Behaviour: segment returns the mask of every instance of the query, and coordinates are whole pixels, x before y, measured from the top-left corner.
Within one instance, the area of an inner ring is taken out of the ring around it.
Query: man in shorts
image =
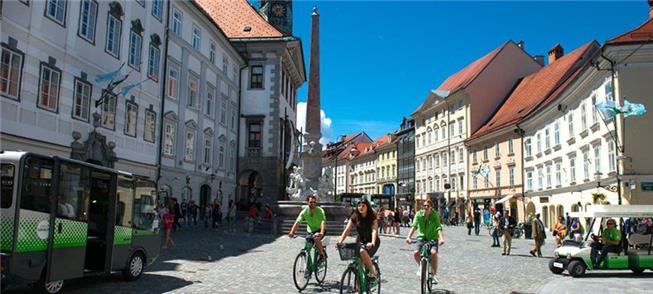
[[[309,195],[307,198],[308,207],[304,208],[299,214],[288,235],[292,239],[302,220],[307,223],[307,230],[309,234],[313,234],[314,240],[316,243],[316,247],[319,252],[321,258],[325,252],[321,241],[326,231],[326,217],[323,209],[317,206],[317,199],[315,195]]]
[[[431,264],[434,284],[439,282],[437,278],[438,252],[439,246],[444,245],[444,235],[441,224],[439,214],[433,207],[433,202],[428,198],[423,205],[423,209],[417,212],[413,220],[412,226],[407,236],[406,241],[408,244],[412,244],[413,256],[418,265],[419,265],[421,257],[420,252],[421,247],[431,241],[437,241],[435,246],[431,248]],[[413,242],[412,237],[415,231],[418,231],[417,240]],[[418,268],[418,276],[422,275]]]

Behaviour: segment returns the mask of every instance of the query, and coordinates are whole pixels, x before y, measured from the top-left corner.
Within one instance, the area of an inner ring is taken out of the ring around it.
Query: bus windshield
[[[14,179],[15,169],[14,165],[10,164],[0,164],[1,186],[0,196],[1,200],[1,208],[8,208],[12,206],[13,198]]]

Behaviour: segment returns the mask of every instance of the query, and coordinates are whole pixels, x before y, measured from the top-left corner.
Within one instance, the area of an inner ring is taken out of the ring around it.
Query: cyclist
[[[434,283],[440,283],[436,277],[437,271],[437,255],[439,247],[444,244],[444,236],[438,212],[433,209],[433,204],[431,199],[427,199],[423,205],[423,209],[416,213],[412,226],[407,236],[406,241],[409,244],[413,243],[412,245],[414,259],[419,265],[421,257],[420,252],[421,247],[431,241],[437,241],[435,246],[431,249],[431,255],[432,261],[431,263],[433,276],[432,278]],[[412,236],[416,230],[418,232],[417,241],[412,241]],[[421,271],[418,268],[417,275],[421,276]]]
[[[326,231],[326,217],[323,209],[317,206],[317,199],[315,195],[308,195],[307,200],[308,206],[301,211],[291,229],[288,235],[292,239],[296,231],[302,221],[306,221],[307,225],[307,230],[309,234],[312,234],[318,250],[320,260],[324,255],[322,243],[321,241]]]
[[[378,220],[376,214],[370,205],[370,203],[364,195],[357,204],[357,208],[352,214],[346,226],[337,243],[338,245],[342,244],[345,239],[349,234],[355,224],[357,232],[357,242],[363,244],[359,252],[361,261],[365,264],[368,270],[368,275],[373,282],[377,275],[376,270],[372,263],[371,258],[377,251],[380,245],[380,240],[378,236]]]

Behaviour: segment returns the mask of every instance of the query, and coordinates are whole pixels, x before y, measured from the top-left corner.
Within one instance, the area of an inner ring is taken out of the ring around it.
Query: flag
[[[621,113],[621,111],[614,101],[610,100],[607,101],[601,102],[600,102],[595,105],[596,110],[600,113],[605,120],[610,120],[614,118],[617,114]]]
[[[109,80],[113,80],[119,73],[120,75],[121,70],[124,65],[124,62],[117,70],[100,74],[95,77],[95,82],[97,83]]]
[[[144,80],[139,82],[130,84],[120,89],[120,95],[124,96],[126,97],[129,91],[133,89],[134,88],[140,87],[146,80]]]
[[[632,103],[627,100],[624,100],[624,105],[620,108],[622,114],[623,112],[624,117],[633,116],[640,116],[647,112],[646,111],[645,106],[642,104],[636,103]]]
[[[111,90],[115,88],[117,86],[123,82],[129,77],[129,73],[123,77],[116,81],[114,81],[112,80],[107,87],[107,90]]]

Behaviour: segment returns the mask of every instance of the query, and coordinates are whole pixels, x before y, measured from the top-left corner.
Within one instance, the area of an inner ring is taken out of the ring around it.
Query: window
[[[443,124],[441,128],[441,136],[443,140],[446,139],[446,125]]]
[[[152,44],[151,43],[149,49],[148,72],[148,77],[154,81],[158,81],[159,80],[160,58],[160,49]]]
[[[594,148],[594,162],[595,172],[600,172],[601,170],[601,151],[600,153],[601,145],[595,145]]]
[[[201,33],[200,28],[193,24],[192,35],[192,45],[195,49],[199,50],[201,45]]]
[[[189,72],[188,81],[188,98],[187,105],[190,107],[196,107],[198,106],[197,102],[198,96],[198,88],[199,78],[195,75],[194,74]]]
[[[464,160],[464,151],[461,147],[458,151],[459,155],[459,162],[463,162]]]
[[[546,166],[546,186],[547,188],[551,188],[552,182],[552,174],[551,165],[549,164],[547,165]]]
[[[174,34],[181,37],[182,33],[182,22],[183,15],[179,9],[175,8],[173,8],[172,17],[172,30]]]
[[[451,179],[451,190],[456,190],[456,179],[457,178],[453,177]]]
[[[258,89],[263,88],[263,67],[261,66],[253,66],[251,67],[250,88],[254,88]]]
[[[121,31],[122,25],[122,21],[115,16],[110,13],[108,15],[106,40],[105,51],[114,57],[119,58],[120,50]]]
[[[127,102],[126,105],[125,122],[125,126],[124,133],[129,136],[136,137],[137,131],[137,129],[138,105],[132,102]]]
[[[550,131],[548,127],[545,130],[544,140],[545,142],[545,150],[549,149],[551,147],[550,142]]]
[[[513,167],[509,167],[509,183],[510,187],[514,187],[515,185],[515,168]]]
[[[7,97],[17,100],[19,99],[20,86],[22,75],[23,55],[11,50],[3,45],[2,49],[0,73],[0,94]]]
[[[554,145],[559,145],[560,143],[560,126],[558,121],[557,120],[554,124]]]
[[[501,187],[501,169],[495,169],[495,187]]]
[[[211,85],[207,83],[207,96],[205,106],[205,114],[210,117],[212,117],[214,102],[215,88]]]
[[[613,94],[613,90],[612,83],[613,82],[609,81],[605,84],[604,88],[606,100],[611,101],[615,100],[614,99]]]
[[[39,94],[38,106],[45,109],[56,112],[58,109],[58,103],[60,83],[61,82],[60,78],[61,72],[44,64],[41,64],[41,72]]]
[[[474,149],[472,152],[472,159],[473,163],[477,163],[477,151]]]
[[[452,137],[456,134],[455,133],[454,131],[455,131],[453,122],[450,122],[449,127],[449,136]]]
[[[65,26],[66,8],[67,4],[65,0],[48,0],[46,4],[46,8],[45,15],[52,20],[60,25]]]
[[[438,169],[440,165],[440,156],[437,154],[434,155],[435,161],[434,159],[435,163],[433,164],[435,164],[435,168]]]
[[[583,174],[584,178],[586,181],[590,179],[590,165],[589,150],[585,150],[582,152],[583,160]]]
[[[128,62],[129,66],[140,72],[141,57],[142,47],[142,36],[135,31],[133,29],[130,34],[130,45]]]
[[[163,5],[162,0],[153,0],[152,3],[152,15],[159,20],[163,19],[162,18],[163,9]]]
[[[583,130],[587,129],[587,124],[586,111],[586,107],[585,103],[582,103],[581,106],[580,110],[581,112],[581,127]]]
[[[173,99],[176,99],[178,95],[178,87],[179,71],[177,67],[172,65],[171,64],[168,74],[168,90],[167,96]]]
[[[443,167],[449,166],[448,165],[447,154],[448,153],[444,152],[440,155],[442,156]]]
[[[226,74],[228,69],[229,61],[227,57],[225,56],[223,56],[223,58],[222,71]]]
[[[571,157],[569,158],[570,170],[570,183],[575,183],[576,181],[576,159],[575,157]]]
[[[194,157],[194,144],[195,132],[190,130],[186,132],[185,143],[185,147],[184,160],[188,162],[192,162]]]
[[[509,154],[514,154],[514,144],[513,139],[511,136],[508,140],[508,148]]]
[[[157,232],[158,228],[154,227],[153,221],[156,217],[155,204],[157,203],[156,194],[156,187],[153,181],[141,180],[136,180],[134,197],[133,222],[132,226],[137,229]]]
[[[248,147],[253,148],[260,148],[261,146],[261,124],[259,123],[250,123],[249,126]]]
[[[103,91],[103,102],[101,107],[102,111],[101,120],[101,126],[111,130],[115,130],[115,121],[117,100],[117,96],[108,92]]]
[[[428,140],[428,144],[431,144],[432,142],[432,132],[429,130],[427,133]]]
[[[478,187],[478,173],[473,173],[472,176],[472,187],[473,189],[477,189]]]
[[[526,183],[526,187],[527,191],[532,191],[533,189],[533,173],[532,171],[528,171],[527,173],[526,171],[526,176],[527,180]]]
[[[226,123],[226,102],[223,100],[221,103],[221,108],[220,121],[223,125],[224,124]]]
[[[573,112],[570,112],[568,115],[567,119],[568,121],[568,128],[569,136],[570,138],[574,136],[575,136],[574,125]]]
[[[223,169],[224,167],[224,156],[225,148],[224,146],[220,146],[219,149],[219,158],[218,165],[219,163],[219,168]]]
[[[83,216],[87,214],[86,204],[89,199],[89,194],[83,192],[86,185],[87,172],[79,165],[62,161],[60,168],[58,199],[57,212],[56,217],[76,220],[78,216]]]
[[[537,153],[539,153],[543,150],[542,149],[541,135],[539,132],[536,136],[537,149]]]
[[[2,209],[9,208],[12,206],[14,195],[14,184],[16,180],[15,170],[15,166],[12,164],[2,163],[0,166],[0,183],[1,188],[0,192],[1,206]]]
[[[532,156],[532,149],[531,138],[529,138],[525,140],[524,147],[526,155],[526,157],[528,157]]]
[[[489,156],[488,153],[489,153],[488,150],[488,146],[486,145],[484,145],[483,156],[483,160],[486,161],[487,161]]]
[[[463,133],[463,120],[458,120],[458,133],[462,135]]]
[[[28,157],[25,161],[23,172],[22,191],[21,196],[20,207],[23,209],[47,213],[51,213],[49,196],[51,193],[50,189],[52,189],[52,177],[53,165],[51,161],[52,160],[33,157]]]
[[[80,12],[80,17],[78,31],[79,36],[88,41],[93,43],[95,39],[96,24],[98,3],[94,0],[82,0],[80,4],[81,5]]]
[[[487,176],[483,177],[484,183],[484,188],[487,188],[485,189],[489,188],[489,175],[485,175]]]
[[[212,146],[212,137],[208,136],[205,138],[204,151],[204,164],[208,166],[210,166],[211,162]]]
[[[558,186],[562,185],[561,170],[561,162],[556,162],[555,165],[555,185]]]
[[[216,48],[216,46],[214,42],[211,42],[210,45],[209,59],[212,64],[215,64]]]
[[[84,121],[89,121],[89,107],[91,96],[92,91],[92,87],[90,83],[82,81],[82,80],[75,78],[75,87],[73,107],[73,112],[72,117]]]
[[[615,150],[615,147],[613,143],[612,142],[609,142],[607,143],[608,147],[608,156],[609,172],[612,172],[616,170]]]
[[[494,151],[495,155],[495,159],[496,158],[500,157],[501,153],[500,155],[500,146],[499,142],[495,142]]]
[[[163,151],[164,155],[168,156],[172,156],[174,155],[174,151],[175,129],[175,125],[169,122],[166,122],[164,127],[165,131],[164,142],[164,147]]]
[[[438,134],[439,129],[437,128],[433,130],[434,134],[434,140],[436,143],[439,139],[439,132]]]
[[[156,118],[156,114],[155,112],[148,109],[145,110],[144,130],[143,139],[148,142],[154,143],[155,141],[155,136]]]
[[[236,109],[235,105],[232,105],[231,108],[231,122],[230,126],[232,131],[235,131],[236,129]]]
[[[543,169],[541,168],[539,169],[538,170],[538,187],[540,190],[544,188],[544,182]]]
[[[598,122],[597,113],[595,106],[597,102],[597,98],[596,95],[592,95],[591,98],[591,104],[590,108],[592,120],[592,124],[594,124]]]

